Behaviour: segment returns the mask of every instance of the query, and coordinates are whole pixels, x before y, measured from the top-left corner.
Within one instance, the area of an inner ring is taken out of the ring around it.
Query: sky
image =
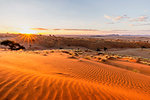
[[[97,34],[101,35],[102,34],[123,34],[128,35],[137,34],[150,34],[150,0],[0,0],[0,33],[31,33],[54,34],[88,34],[92,35]]]

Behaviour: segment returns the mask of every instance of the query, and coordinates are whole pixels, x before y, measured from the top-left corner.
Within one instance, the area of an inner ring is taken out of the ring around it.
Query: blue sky
[[[150,0],[0,0],[0,32],[18,32],[18,30],[35,29],[36,31],[49,33],[47,32],[62,33],[65,29],[66,34],[70,32],[71,35],[74,32],[78,33],[82,32],[82,31],[90,34],[94,33],[96,34],[108,32],[109,33],[114,31],[111,30],[124,31],[122,30],[129,31],[139,31],[146,30],[147,33],[142,32],[144,33],[142,34],[149,34],[150,26]],[[52,29],[59,29],[59,31],[54,30]],[[73,29],[71,30],[66,30],[68,29]],[[80,29],[81,30],[76,30],[76,29]],[[62,31],[60,32],[60,30],[64,30]],[[93,30],[92,32],[90,31]]]

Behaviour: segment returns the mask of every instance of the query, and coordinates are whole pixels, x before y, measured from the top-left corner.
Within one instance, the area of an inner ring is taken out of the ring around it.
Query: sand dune
[[[136,73],[131,71],[116,67],[113,64],[111,65],[100,63],[88,60],[71,59],[65,54],[55,53],[51,53],[46,55],[22,52],[12,52],[2,51],[0,54],[0,99],[3,100],[61,100],[101,100],[128,100],[126,99],[135,100],[150,100],[150,76],[144,74]],[[146,65],[136,64],[137,67],[150,67]],[[122,60],[114,63],[117,64],[125,64]]]
[[[145,65],[136,63],[133,62],[135,61],[128,62],[126,61],[122,62],[124,61],[119,61],[115,60],[117,61],[111,60],[110,59],[107,63],[107,64],[115,66],[121,68],[129,70],[138,72],[146,75],[150,76],[150,66]]]

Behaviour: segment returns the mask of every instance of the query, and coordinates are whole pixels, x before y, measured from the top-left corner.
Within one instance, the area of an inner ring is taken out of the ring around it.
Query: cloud
[[[104,15],[104,18],[112,20],[112,17],[107,15]]]
[[[111,31],[118,32],[126,32],[130,30],[113,30]]]
[[[144,10],[144,13],[150,12],[148,10]]]
[[[104,15],[104,18],[108,19],[112,21],[119,21],[124,19],[128,19],[129,17],[127,15],[117,16],[112,16]]]
[[[59,30],[63,30],[61,29],[51,29],[53,30],[57,30],[55,31]]]
[[[141,16],[136,18],[132,18],[128,21],[135,22],[144,22],[148,20],[148,16]]]
[[[143,24],[129,24],[129,26],[150,26],[150,23],[145,23]]]
[[[113,22],[107,22],[109,23],[105,23],[108,24],[116,24]]]
[[[99,31],[95,29],[54,29],[52,30],[57,30],[55,31],[59,30],[72,31]]]
[[[115,20],[119,20],[126,19],[130,18],[126,15],[122,15],[124,16],[119,16],[115,17]]]
[[[104,31],[103,33],[115,34],[126,35],[149,35],[150,31],[150,30],[112,30],[108,31]]]
[[[146,26],[150,25],[150,21],[148,16],[144,15],[145,16],[134,17],[136,18],[128,17],[127,15],[119,16],[112,16],[104,15],[104,19],[105,18],[109,20],[111,21],[106,23],[106,24],[110,24],[111,25],[115,24],[120,23],[126,24],[130,26]]]
[[[49,29],[43,28],[30,28],[33,30],[47,30]]]

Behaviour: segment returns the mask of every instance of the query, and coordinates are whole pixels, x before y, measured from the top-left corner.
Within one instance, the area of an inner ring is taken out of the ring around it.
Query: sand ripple
[[[10,58],[9,60],[5,59],[8,57],[1,57],[0,60],[1,65],[0,66],[0,99],[3,100],[128,100],[126,99],[135,100],[150,100],[150,77],[148,76],[123,69],[115,67],[111,65],[104,64],[85,60],[81,62],[77,59],[70,59],[61,55],[53,55],[45,57],[38,55],[31,55],[21,58],[16,57],[14,53]],[[25,63],[29,61],[31,63]],[[138,63],[137,66],[141,66]],[[12,56],[13,62],[11,59]],[[27,59],[30,57],[31,59]]]

